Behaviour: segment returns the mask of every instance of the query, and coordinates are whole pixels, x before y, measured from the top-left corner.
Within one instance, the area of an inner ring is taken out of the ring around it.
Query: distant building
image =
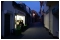
[[[39,18],[39,17],[38,13],[34,10],[32,10],[32,14],[33,22],[38,22]]]

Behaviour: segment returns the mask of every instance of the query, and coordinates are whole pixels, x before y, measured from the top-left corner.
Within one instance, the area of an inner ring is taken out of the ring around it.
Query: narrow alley
[[[2,6],[1,11],[1,39],[59,39],[59,1],[1,1],[1,8]],[[36,4],[38,5],[35,5]]]
[[[54,39],[52,35],[49,35],[48,29],[47,31],[40,22],[37,22],[35,23],[29,28],[24,32],[21,32],[23,33],[18,36],[15,36],[11,35],[7,37],[3,38],[6,39],[6,38],[9,39]]]
[[[25,35],[21,38],[24,39],[52,39],[53,38],[50,34],[49,36],[49,32],[43,27],[41,23],[37,22],[38,23],[34,23],[34,25],[30,28],[26,30],[26,31],[21,34]]]

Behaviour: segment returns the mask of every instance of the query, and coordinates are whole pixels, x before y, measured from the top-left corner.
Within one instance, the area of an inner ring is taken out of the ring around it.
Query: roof
[[[13,7],[26,13],[26,15],[29,15],[27,11],[26,10],[26,6],[23,2],[23,4],[19,4],[13,1],[12,3]]]
[[[17,4],[17,3],[13,1],[12,3],[13,7],[19,10],[26,12],[27,11],[23,9],[25,9],[23,5],[21,4]]]

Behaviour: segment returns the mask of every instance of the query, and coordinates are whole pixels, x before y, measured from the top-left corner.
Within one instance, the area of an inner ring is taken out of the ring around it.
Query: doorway
[[[24,26],[25,24],[25,16],[19,15],[15,15],[15,29],[18,27],[16,26],[20,24],[19,23],[22,19],[23,21]]]
[[[5,17],[4,24],[4,36],[9,36],[10,34],[10,14],[5,14],[4,17]]]

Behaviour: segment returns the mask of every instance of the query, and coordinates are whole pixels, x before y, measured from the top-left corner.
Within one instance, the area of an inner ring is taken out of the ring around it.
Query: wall
[[[15,13],[22,15],[26,16],[25,15],[25,13],[24,12],[14,8],[12,4],[12,1],[4,1],[3,5],[2,16],[2,33],[1,33],[3,37],[4,35],[4,13],[5,15],[8,11],[10,14],[10,31],[11,33],[12,29],[15,29]],[[24,18],[24,22],[25,24],[25,20]]]
[[[53,35],[59,37],[59,19],[57,18],[53,15]],[[54,7],[58,6],[58,4],[54,5],[56,6],[52,6]]]
[[[1,34],[4,38],[4,16],[3,11],[1,17],[2,17],[1,20],[1,24],[2,22],[1,27]]]
[[[52,10],[55,6],[56,7],[56,5],[54,6],[48,7],[49,9],[49,13],[44,15],[44,23],[46,28],[50,30],[48,31],[54,35],[52,36],[56,36],[59,37],[59,19],[57,19],[54,15],[53,17]],[[44,10],[46,13],[47,8],[46,3],[44,6]]]
[[[2,16],[2,26],[0,27],[2,27],[1,31],[2,29],[2,34],[1,34],[4,38],[4,14],[6,14],[8,12],[10,13],[10,22],[11,20],[10,25],[11,25],[10,28],[10,32],[12,28],[13,30],[14,26],[14,22],[13,18],[14,20],[14,15],[13,14],[15,13],[15,9],[13,8],[12,3],[11,1],[4,1],[3,4]],[[7,10],[8,10],[8,11],[7,11]]]
[[[58,37],[59,35],[59,19],[57,19],[54,15],[53,18],[53,32],[54,34],[53,35]]]
[[[14,13],[15,11],[14,7],[12,5],[12,1],[5,1],[3,5],[3,10],[9,10]]]
[[[20,10],[16,9],[15,9],[15,13],[23,16],[27,16],[24,14],[26,13]]]
[[[47,13],[45,12],[49,9],[48,5],[47,7],[45,1],[44,3],[44,13],[45,11],[44,16],[44,25],[48,30],[49,28],[49,13]]]
[[[50,13],[44,15],[44,24],[47,29],[49,29],[49,14]]]
[[[49,33],[50,31],[53,35],[53,18],[52,11],[52,7],[48,8],[50,7],[46,6],[46,2],[44,5],[44,12],[46,12],[48,9],[49,11],[49,13],[45,14],[47,13],[45,13],[44,18],[44,23],[46,28],[49,29]]]
[[[50,7],[49,10],[49,32],[53,34],[53,18],[52,11],[52,7]]]
[[[52,14],[52,10],[55,6],[56,7],[56,5],[51,7],[49,8],[51,8],[50,11],[50,20],[51,24],[50,22],[51,26],[50,24],[51,33],[54,35],[52,36],[55,36],[59,37],[59,19],[58,19]]]
[[[49,33],[50,31],[53,35],[53,19],[52,10],[52,6],[50,9],[46,4],[45,2],[44,4],[44,12],[46,12],[48,9],[49,11],[49,13],[45,14],[47,13],[45,13],[44,18],[44,23],[46,28],[49,29]]]
[[[12,30],[13,28],[14,30],[15,26],[15,14],[11,14],[13,15],[10,15],[10,33]]]

